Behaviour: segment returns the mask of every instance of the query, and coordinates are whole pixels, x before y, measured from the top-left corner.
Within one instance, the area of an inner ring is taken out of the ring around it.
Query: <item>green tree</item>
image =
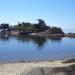
[[[22,31],[25,32],[30,31],[32,28],[32,24],[30,23],[26,23],[24,22],[20,23],[19,21],[17,26],[16,24],[13,28],[16,30]]]
[[[23,23],[25,22],[21,23],[21,27],[23,31],[30,31],[32,28],[32,24],[30,23]]]
[[[35,31],[39,32],[44,31],[49,29],[49,28],[46,24],[44,20],[40,19],[38,19],[38,23],[33,25],[33,26],[35,30]]]
[[[61,28],[57,27],[52,27],[50,30],[52,34],[63,34],[64,33]]]
[[[5,30],[5,29],[9,30],[9,24],[1,24],[0,28],[1,26],[1,29]]]

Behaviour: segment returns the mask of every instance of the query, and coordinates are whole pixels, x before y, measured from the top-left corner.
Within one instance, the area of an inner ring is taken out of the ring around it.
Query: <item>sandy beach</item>
[[[71,63],[62,63],[62,60],[57,60],[55,61],[45,61],[31,62],[16,62],[4,63],[0,63],[0,75],[26,75],[26,73],[30,71],[35,68],[40,67],[47,67],[53,69],[51,68],[62,67],[67,67],[71,65],[75,64],[75,62]],[[23,74],[23,73],[24,73],[25,74]]]

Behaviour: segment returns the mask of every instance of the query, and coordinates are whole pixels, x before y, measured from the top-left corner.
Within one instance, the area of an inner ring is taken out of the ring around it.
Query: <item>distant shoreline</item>
[[[71,33],[65,34],[67,33],[63,34],[51,34],[42,32],[36,33],[35,33],[23,34],[25,33],[21,34],[19,32],[11,31],[9,34],[9,35],[14,36],[22,35],[25,36],[37,36],[42,37],[42,36],[46,37],[44,36],[49,37],[71,37],[75,38],[75,33]]]

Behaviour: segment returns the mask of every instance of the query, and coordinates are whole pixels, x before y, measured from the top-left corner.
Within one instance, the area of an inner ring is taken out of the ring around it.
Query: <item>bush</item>
[[[50,30],[51,33],[54,34],[64,34],[64,33],[61,28],[56,27],[52,27]]]

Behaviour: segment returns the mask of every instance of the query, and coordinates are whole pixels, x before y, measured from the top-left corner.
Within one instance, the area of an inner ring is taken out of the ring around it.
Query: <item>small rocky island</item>
[[[2,33],[3,34],[9,32],[12,36],[12,34],[15,35],[24,35],[35,34],[33,33],[38,34],[38,33],[41,34],[64,34],[64,33],[61,28],[55,27],[51,27],[48,25],[46,25],[45,21],[41,19],[38,19],[38,23],[34,24],[32,24],[28,22],[26,23],[24,22],[20,23],[19,21],[17,25],[15,25],[11,26],[11,25],[4,23],[0,25],[0,33]]]
[[[69,34],[64,33],[64,31],[59,27],[55,27],[53,26],[51,27],[45,23],[45,21],[41,19],[38,19],[38,23],[32,23],[34,24],[27,22],[26,23],[24,22],[20,23],[19,21],[17,25],[12,25],[14,26],[4,23],[3,22],[0,26],[0,34],[3,35],[10,35],[15,36],[22,35],[26,36],[24,35],[28,36],[26,35],[30,36],[28,35],[33,36],[41,36],[39,37],[43,36],[54,37],[75,37],[75,34],[73,33],[67,33]]]

